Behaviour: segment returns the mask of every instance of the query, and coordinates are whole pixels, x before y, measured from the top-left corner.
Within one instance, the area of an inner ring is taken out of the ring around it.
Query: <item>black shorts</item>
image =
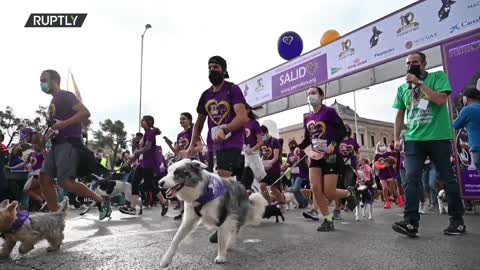
[[[217,170],[222,170],[229,171],[233,173],[238,171],[241,167],[241,149],[235,148],[227,148],[229,149],[224,149],[217,151],[216,152]]]
[[[280,178],[281,174],[279,173],[267,173],[267,176],[259,182],[261,183],[265,183],[267,186],[271,186],[274,182]],[[280,186],[282,180],[280,180],[274,185],[276,186]]]
[[[333,155],[329,155],[330,158],[325,157],[319,160],[310,159],[310,168],[320,168],[323,175],[338,174],[340,173],[343,166],[343,161],[341,157],[337,157],[337,156],[338,155],[334,154]],[[328,158],[329,162],[326,162]]]

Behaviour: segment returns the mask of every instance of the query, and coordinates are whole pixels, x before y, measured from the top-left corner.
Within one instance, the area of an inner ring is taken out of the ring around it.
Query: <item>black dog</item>
[[[279,221],[279,217],[278,219],[279,215],[284,223],[285,219],[282,212],[281,211],[277,206],[278,205],[267,205],[265,209],[265,214],[264,212],[263,218],[268,219],[274,216],[276,217],[276,223],[280,222]]]

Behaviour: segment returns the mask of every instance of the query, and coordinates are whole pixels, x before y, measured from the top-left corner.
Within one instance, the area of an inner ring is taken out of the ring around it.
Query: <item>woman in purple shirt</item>
[[[384,196],[385,200],[384,208],[389,210],[391,206],[390,201],[390,192],[393,196],[400,208],[403,206],[403,201],[402,197],[398,196],[395,177],[396,175],[396,165],[397,161],[394,153],[387,151],[387,146],[382,142],[378,142],[376,148],[376,154],[374,158],[374,162],[375,166],[378,171],[378,175],[381,183]]]
[[[177,160],[180,160],[185,154],[185,152],[191,144],[193,128],[193,118],[191,114],[187,112],[180,113],[180,124],[183,129],[177,136],[176,145],[174,146],[171,140],[166,137],[164,137],[165,140],[170,149],[174,152]],[[203,150],[203,146],[200,139],[194,143],[195,147],[194,151],[198,153]]]
[[[263,146],[261,148],[263,163],[266,172],[266,176],[260,182],[260,187],[264,197],[271,204],[271,199],[266,186],[271,186],[271,190],[275,199],[280,205],[284,209],[286,208],[284,204],[284,197],[280,187],[282,182],[277,181],[281,175],[281,159],[280,154],[281,146],[278,139],[271,136],[267,127],[265,126],[261,126],[261,130],[263,142]]]
[[[287,162],[284,166],[290,168],[291,175],[292,189],[294,196],[298,203],[300,209],[306,208],[308,206],[308,202],[305,197],[301,191],[301,189],[308,177],[308,167],[305,160],[305,155],[306,155],[304,151],[300,151],[300,153],[295,153],[295,149],[299,146],[295,140],[291,140],[289,143],[289,147],[290,151],[287,156]]]
[[[342,190],[336,188],[339,174],[343,165],[343,160],[338,154],[338,146],[342,141],[346,135],[346,131],[345,126],[342,120],[334,109],[323,105],[322,101],[325,97],[322,89],[318,87],[313,87],[308,90],[308,102],[312,106],[313,111],[304,115],[304,127],[305,131],[304,140],[300,143],[295,151],[298,153],[302,150],[311,145],[313,149],[309,152],[310,162],[310,167],[309,171],[311,187],[314,195],[314,198],[321,212],[325,219],[317,231],[329,231],[334,230],[333,218],[328,209],[328,200],[332,200],[345,198],[347,201],[347,206],[353,211],[357,204],[354,189]]]
[[[134,172],[132,183],[132,194],[130,206],[124,206],[119,209],[124,214],[136,215],[137,213],[136,207],[139,200],[139,186],[142,180],[144,181],[143,186],[144,192],[154,192],[154,186],[153,184],[155,171],[159,168],[160,165],[157,156],[156,136],[161,134],[160,130],[154,127],[154,117],[147,115],[142,118],[141,125],[145,132],[140,147],[140,149],[135,151],[133,156],[128,160],[131,163],[138,159],[139,163]],[[168,201],[163,197],[162,193],[158,193],[157,195],[162,205],[162,210],[161,215],[164,216],[168,210]]]

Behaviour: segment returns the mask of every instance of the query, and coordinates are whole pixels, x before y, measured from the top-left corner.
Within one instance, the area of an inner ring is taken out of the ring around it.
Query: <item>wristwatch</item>
[[[418,80],[417,88],[418,87],[419,87],[425,83],[421,80]]]
[[[230,131],[227,127],[223,127],[222,129],[225,135],[229,134],[230,132]]]

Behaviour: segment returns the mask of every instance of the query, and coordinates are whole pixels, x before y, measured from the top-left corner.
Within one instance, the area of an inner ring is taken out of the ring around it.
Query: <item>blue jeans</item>
[[[438,173],[434,164],[430,163],[430,164],[426,165],[424,169],[422,180],[423,180],[422,189],[423,187],[422,194],[420,200],[421,202],[425,202],[424,195],[425,192],[430,194],[431,198],[432,205],[434,206],[438,206],[437,196],[438,194],[437,193],[435,184],[438,177]]]
[[[474,161],[474,163],[476,167],[477,172],[480,173],[480,152],[472,152],[472,157]]]
[[[418,211],[422,184],[422,172],[426,158],[428,155],[438,171],[438,175],[444,186],[445,191],[448,203],[448,210],[450,218],[450,222],[459,225],[463,225],[464,206],[461,199],[459,186],[456,180],[450,160],[452,147],[450,140],[441,140],[437,141],[405,141],[406,182],[405,195],[405,204],[404,217],[405,221],[415,226],[419,226],[420,216]]]
[[[299,207],[304,207],[307,202],[302,192],[301,193],[301,189],[305,180],[306,179],[296,176],[298,177],[292,177],[291,181],[292,183],[292,187],[293,193],[299,205]]]

